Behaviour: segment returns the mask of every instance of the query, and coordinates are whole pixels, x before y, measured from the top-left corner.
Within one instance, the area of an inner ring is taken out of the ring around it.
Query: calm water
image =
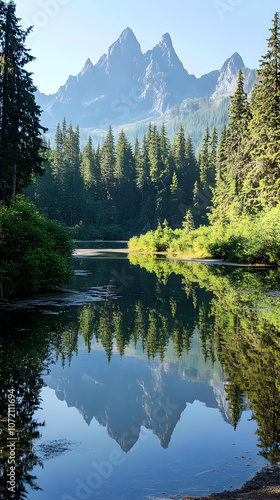
[[[2,440],[1,476],[5,483],[10,468],[11,448],[7,447],[9,435],[16,439],[15,450],[17,465],[15,498],[21,498],[25,489],[30,500],[122,499],[126,500],[163,499],[177,494],[194,496],[239,487],[264,465],[279,462],[280,430],[280,317],[279,274],[273,270],[257,270],[161,260],[146,256],[130,256],[112,252],[89,258],[76,259],[76,281],[60,292],[17,300],[2,308],[0,347],[1,361],[1,390]],[[15,395],[16,405],[15,428],[7,417],[9,394]],[[12,493],[6,491],[3,498],[13,498]],[[92,243],[86,243],[82,248],[94,248]],[[113,248],[124,247],[123,242]]]

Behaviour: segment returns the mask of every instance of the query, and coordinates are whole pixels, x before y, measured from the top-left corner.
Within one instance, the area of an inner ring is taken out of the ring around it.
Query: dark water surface
[[[177,494],[194,496],[239,487],[264,465],[280,460],[280,316],[279,273],[271,269],[234,268],[182,262],[116,253],[101,253],[96,257],[75,259],[76,278],[74,283],[55,293],[17,299],[1,309],[0,353],[1,357],[1,469],[3,498],[13,498],[13,492],[7,490],[7,474],[11,472],[11,448],[6,444],[15,443],[16,478],[16,498],[22,498],[25,489],[30,500],[122,499],[126,500],[163,499]],[[15,427],[7,414],[12,395],[15,400]],[[101,248],[100,243],[88,242],[79,248]],[[125,243],[108,244],[107,248],[122,248]]]

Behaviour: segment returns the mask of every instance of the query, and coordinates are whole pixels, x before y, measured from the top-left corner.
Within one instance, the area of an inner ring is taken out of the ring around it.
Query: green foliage
[[[279,370],[280,366],[280,351],[279,332],[280,328],[279,311],[280,303],[278,294],[263,293],[274,286],[279,289],[279,271],[273,270],[260,271],[256,269],[219,266],[206,266],[201,264],[152,259],[153,258],[141,255],[131,255],[130,259],[133,264],[138,265],[155,274],[160,282],[163,275],[166,282],[174,274],[181,275],[188,297],[193,294],[197,286],[212,294],[210,305],[202,299],[197,304],[198,314],[197,325],[201,346],[201,351],[205,361],[209,360],[213,363],[217,358],[226,377],[225,388],[229,407],[232,417],[232,424],[235,429],[244,409],[244,398],[248,397],[253,413],[252,417],[258,424],[257,432],[261,455],[272,464],[278,463],[280,456],[279,408],[280,396]],[[182,350],[182,344],[177,347]]]
[[[275,207],[279,203],[280,185],[280,158],[279,154],[280,136],[280,27],[279,14],[275,13],[271,34],[268,40],[268,51],[262,59],[260,68],[257,72],[258,80],[253,90],[250,104],[244,91],[244,79],[241,69],[239,73],[236,91],[230,100],[229,123],[226,132],[222,134],[218,151],[216,169],[216,185],[214,192],[212,213],[210,218],[210,222],[221,221],[234,222],[244,215],[254,215],[261,211]]]
[[[212,256],[235,262],[255,264],[258,263],[279,265],[280,261],[280,205],[270,211],[262,213],[255,217],[242,219],[238,222],[223,226],[216,224],[212,227],[215,234],[215,242],[209,244],[208,248]]]
[[[71,256],[73,248],[69,233],[65,228],[52,221],[47,220],[40,216],[35,206],[19,198],[8,210],[4,205],[0,205],[0,273],[2,280],[2,291],[4,297],[17,293],[28,293],[51,289],[67,282],[72,278]]]
[[[40,119],[41,109],[36,105],[35,94],[36,90],[29,72],[24,69],[27,63],[31,62],[34,58],[25,47],[26,38],[32,29],[22,30],[15,12],[16,7],[13,1],[5,3],[1,0],[0,11],[0,140],[0,200],[7,204],[30,183],[33,173],[43,173],[42,165],[43,159],[41,154],[42,150],[42,140],[41,133],[47,130],[40,126]]]
[[[186,232],[185,229],[176,231],[176,239],[173,239],[169,248],[168,247],[168,252],[171,253],[181,254],[187,258],[206,258],[211,256],[208,249],[209,239],[211,235],[211,228],[205,226],[201,226],[197,229],[192,231]]]
[[[228,126],[223,127],[219,144],[217,144],[217,134],[214,127],[211,138],[207,126],[199,158],[200,179],[194,183],[194,196],[192,209],[186,212],[190,215],[183,222],[183,231],[174,232],[168,251],[183,254],[189,257],[205,257],[209,256],[238,263],[279,265],[280,245],[279,220],[280,168],[279,160],[280,131],[280,15],[276,13],[268,42],[268,51],[261,62],[261,68],[258,72],[259,79],[254,89],[251,103],[249,103],[244,88],[243,70],[239,71],[236,91],[230,99],[229,120]],[[184,165],[182,154],[184,147],[184,129],[180,128],[173,146],[175,165],[179,158],[180,165]],[[179,168],[173,176],[171,187],[172,197],[178,202],[182,193],[179,187]],[[201,226],[198,230],[189,231],[191,225],[190,214],[196,224],[205,223],[206,214],[212,226]],[[145,251],[145,237],[141,236],[141,248]],[[149,233],[149,242],[155,241],[155,234]],[[137,249],[137,240],[132,243]]]
[[[93,151],[91,138],[83,151],[79,153],[79,131],[74,131],[65,123],[57,128],[55,149],[48,154],[45,179],[36,179],[35,186],[29,189],[29,196],[42,213],[67,225],[77,227],[79,237],[118,237],[126,238],[133,234],[148,233],[130,242],[131,247],[143,251],[172,251],[200,257],[213,256],[237,262],[260,263],[278,263],[278,229],[272,213],[267,213],[267,219],[262,219],[263,212],[278,207],[280,187],[279,149],[280,97],[280,42],[279,15],[275,14],[268,45],[268,51],[262,60],[257,82],[250,103],[244,89],[244,71],[239,71],[236,91],[230,99],[229,118],[227,127],[226,118],[218,141],[218,132],[221,127],[206,128],[198,161],[195,157],[192,138],[187,136],[182,124],[172,131],[174,140],[171,145],[167,137],[167,128],[163,123],[160,133],[155,125],[150,124],[141,144],[137,139],[133,149],[123,130],[119,135],[116,145],[111,126],[102,146]],[[275,237],[269,232],[258,230],[263,222],[268,228],[274,223]],[[161,225],[166,218],[174,230],[164,231]],[[183,231],[179,229],[187,212],[189,220],[184,220]],[[185,102],[186,110],[195,103]],[[202,224],[201,229],[189,230]]]
[[[66,225],[78,228],[77,237],[90,238],[94,236],[101,239],[106,234],[109,238],[128,237],[145,229],[155,228],[167,218],[174,227],[180,226],[184,213],[188,207],[193,205],[193,194],[194,184],[198,179],[198,169],[191,136],[185,141],[183,127],[180,128],[175,144],[171,146],[163,123],[160,133],[155,126],[150,125],[141,146],[137,139],[133,150],[127,139],[125,133],[121,130],[116,145],[111,126],[102,146],[93,150],[91,137],[81,154],[79,146],[79,129],[74,130],[65,122],[57,127],[55,139],[55,148],[45,153],[45,176],[34,179],[34,183],[25,191],[30,200],[35,203],[41,213]]]
[[[264,209],[275,206],[279,202],[280,186],[280,178],[279,174],[280,166],[280,157],[279,153],[280,137],[280,18],[279,13],[275,13],[273,21],[273,25],[271,29],[271,35],[268,40],[268,50],[265,56],[261,60],[261,67],[257,73],[259,80],[254,89],[251,106],[252,114],[252,119],[250,123],[250,131],[249,144],[251,160],[251,169],[250,176],[253,180],[252,186],[254,195],[260,200],[261,208]],[[246,190],[246,196],[250,195],[250,191]]]
[[[173,231],[168,227],[168,234],[164,235],[165,230],[160,227],[155,231],[151,231],[137,238],[135,237],[129,241],[129,249],[136,251],[155,251],[164,250],[170,253],[174,253],[183,255],[189,258],[204,258],[211,257],[238,263],[279,265],[280,261],[280,205],[270,211],[262,213],[255,217],[251,217],[243,218],[238,222],[227,224],[216,223],[212,226],[201,226],[197,229],[189,231],[185,229],[178,229]]]
[[[185,232],[189,232],[195,229],[193,217],[190,209],[186,213],[186,214],[183,221],[183,228]]]
[[[143,235],[138,238],[134,237],[129,240],[129,249],[133,251],[164,252],[168,250],[173,239],[177,237],[177,235],[168,225],[166,220],[163,225],[159,224],[158,227],[155,231],[150,231]]]

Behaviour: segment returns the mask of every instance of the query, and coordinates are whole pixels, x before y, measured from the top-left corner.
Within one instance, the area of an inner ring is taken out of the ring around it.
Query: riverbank
[[[280,499],[280,466],[273,466],[268,468],[264,468],[251,479],[243,485],[240,489],[232,491],[227,491],[220,493],[215,493],[205,497],[184,497],[180,500],[253,500],[273,500]]]
[[[232,262],[226,262],[220,259],[208,258],[197,258],[187,257],[183,254],[178,253],[171,256],[168,252],[160,251],[162,252],[141,251],[137,251],[131,250],[127,248],[115,249],[109,249],[97,248],[95,249],[75,249],[73,255],[75,257],[95,257],[103,253],[120,253],[129,254],[150,255],[161,256],[169,260],[176,260],[188,262],[194,262],[207,264],[218,265],[223,265],[243,267],[268,267],[267,265],[263,265],[241,264],[236,263]]]
[[[218,223],[208,226],[200,226],[196,229],[186,228],[172,230],[167,222],[158,225],[157,229],[143,234],[138,237],[134,236],[128,242],[129,249],[133,251],[165,251],[172,255],[177,253],[192,258],[206,258],[220,259],[227,262],[258,265],[258,264],[279,265],[280,261],[280,242],[279,238],[280,230],[280,206],[266,212],[262,212],[258,215],[253,217],[242,217],[237,221],[226,224]]]

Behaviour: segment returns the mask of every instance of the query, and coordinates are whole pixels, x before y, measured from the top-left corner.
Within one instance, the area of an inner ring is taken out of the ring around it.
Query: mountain
[[[244,63],[240,55],[236,53],[226,61],[220,70],[216,70],[197,78],[186,70],[175,52],[170,35],[166,33],[155,47],[143,54],[140,45],[131,29],[127,27],[121,34],[117,41],[110,46],[107,53],[103,55],[94,66],[89,58],[80,73],[76,76],[70,76],[65,84],[59,88],[58,92],[48,96],[37,91],[37,101],[43,110],[42,119],[42,124],[47,127],[54,127],[65,118],[69,121],[79,124],[81,128],[107,130],[109,125],[126,127],[137,122],[164,119],[173,109],[181,110],[186,100],[203,98],[209,100],[210,104],[218,99],[227,97],[234,92],[239,68],[243,68],[245,80],[245,91],[250,92],[256,79],[255,71],[245,68]]]

